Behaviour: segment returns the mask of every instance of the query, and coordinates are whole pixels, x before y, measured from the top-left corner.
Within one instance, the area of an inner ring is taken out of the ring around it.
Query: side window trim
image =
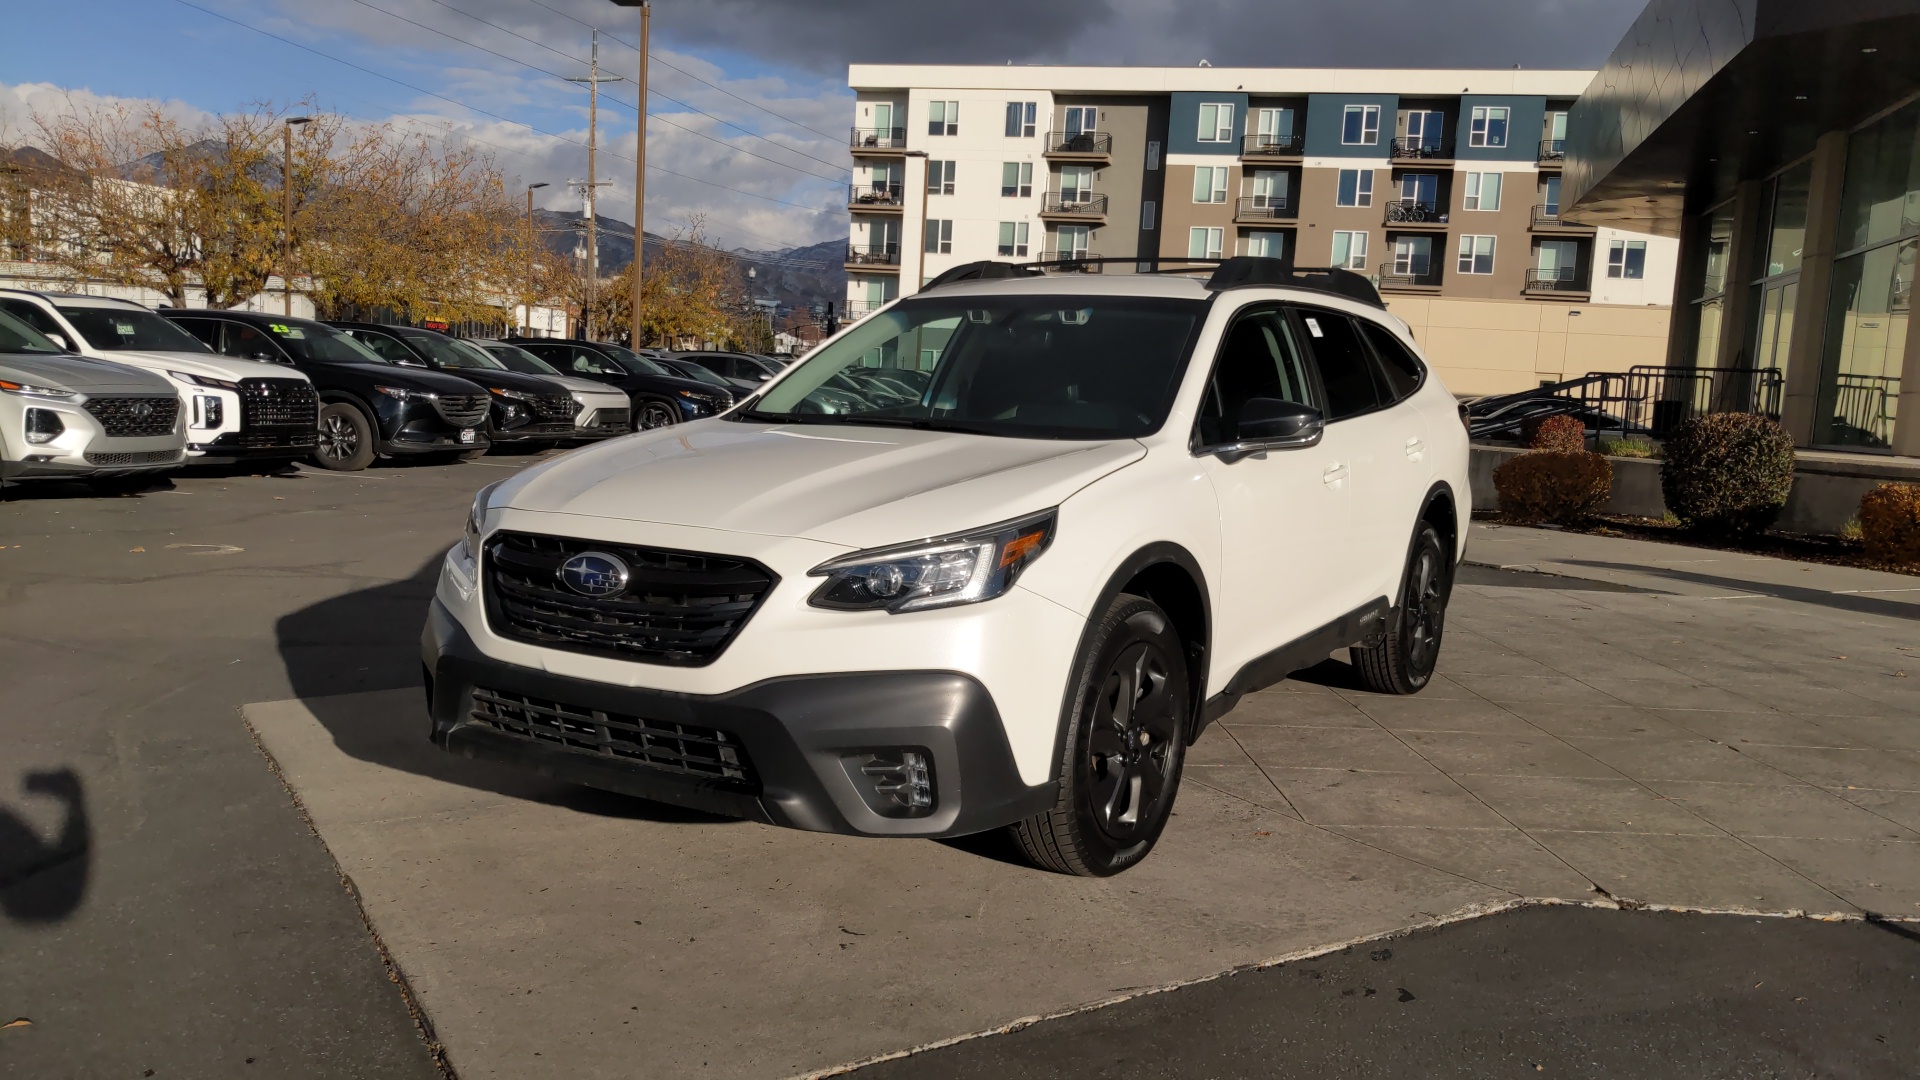
[[[1328,425],[1368,416],[1397,404],[1399,399],[1387,400],[1393,396],[1385,381],[1365,331],[1355,324],[1353,333],[1361,345],[1367,373],[1374,386],[1376,404],[1370,408],[1337,417],[1332,416],[1329,408],[1322,406]],[[1315,316],[1328,316],[1344,319],[1353,325],[1362,318],[1336,310],[1293,304],[1289,308],[1300,331],[1300,339],[1309,351],[1310,366],[1317,386],[1322,394],[1322,402],[1326,401],[1324,387],[1321,383],[1319,351],[1314,344],[1315,339],[1304,324],[1307,318]]]
[[[1326,395],[1319,378],[1318,367],[1308,349],[1294,305],[1283,301],[1266,300],[1248,303],[1234,312],[1227,322],[1205,375],[1199,407],[1196,411],[1189,441],[1189,450],[1196,455],[1208,454],[1216,447],[1205,440],[1201,425],[1209,401],[1215,397],[1218,373],[1234,330],[1242,320],[1268,314],[1278,315],[1292,331],[1295,344],[1304,351],[1300,357],[1305,388],[1313,406],[1325,412]]]

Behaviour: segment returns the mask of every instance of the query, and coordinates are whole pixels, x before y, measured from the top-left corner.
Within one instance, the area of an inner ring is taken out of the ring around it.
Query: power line
[[[522,128],[541,136],[582,147],[586,144],[570,137],[538,128],[524,122],[494,113],[394,77],[255,26],[188,0],[174,0],[183,5],[279,42],[480,115]],[[649,163],[648,169],[718,189],[819,214],[832,214],[832,210],[774,198],[675,171]],[[509,149],[463,133],[465,138],[502,149]],[[635,160],[606,150],[608,156],[632,164]]]
[[[357,4],[418,28],[509,62],[563,81],[569,80],[567,76],[514,57],[380,7],[369,0],[352,0]],[[692,112],[732,128],[784,151],[826,165],[843,173],[851,172],[838,164],[780,144],[748,129],[707,113],[687,103],[658,91],[652,91],[661,97]],[[822,177],[790,163],[778,161],[732,145],[726,141],[674,122],[665,117],[656,115],[651,118],[742,154],[830,182],[838,182],[839,177]],[[637,113],[639,107],[608,94],[609,100]]]
[[[822,131],[770,109],[675,65],[653,53],[649,52],[649,58],[651,62],[668,68],[740,102],[794,126],[832,140],[838,140],[843,136]],[[599,29],[606,38],[635,52],[640,51],[637,46],[609,32],[539,0],[528,0],[533,4],[591,29]],[[442,6],[449,6],[441,0],[432,0]]]

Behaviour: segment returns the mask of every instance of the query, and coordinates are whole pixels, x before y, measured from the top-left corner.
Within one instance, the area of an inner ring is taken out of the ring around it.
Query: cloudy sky
[[[849,62],[1044,63],[1295,66],[1584,68],[1598,65],[1643,6],[1642,0],[1177,0],[655,0],[647,228],[662,232],[699,217],[725,246],[776,248],[844,235],[845,131],[851,111],[845,80]],[[163,101],[184,115],[308,99],[361,120],[393,122],[475,143],[520,183],[549,182],[541,206],[579,208],[564,183],[585,178],[586,93],[562,77],[584,74],[592,26],[600,27],[602,67],[629,80],[603,86],[601,102],[601,213],[632,217],[637,13],[599,0],[41,0],[7,5],[8,61],[0,76],[0,141],[17,141],[30,132],[32,114],[68,108],[68,102],[119,98]]]

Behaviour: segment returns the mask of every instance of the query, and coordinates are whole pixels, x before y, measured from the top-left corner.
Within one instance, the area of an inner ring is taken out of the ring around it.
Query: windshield
[[[105,351],[122,351],[126,350],[210,353],[210,349],[190,334],[155,313],[144,310],[82,306],[56,306],[59,312],[92,347]]]
[[[390,363],[343,332],[319,323],[305,322],[276,322],[265,324],[267,328],[282,345],[295,356],[305,360],[323,363],[377,364],[386,365]]]
[[[531,375],[561,375],[560,370],[524,349],[506,343],[493,343],[482,346],[463,341],[459,344],[472,348],[481,349],[509,370]]]
[[[630,373],[673,376],[677,375],[651,359],[641,356],[626,348],[609,343],[595,342],[592,347],[600,350],[613,359]]]
[[[688,361],[678,361],[670,364],[673,374],[705,383],[730,389],[732,384],[722,377],[695,363]]]
[[[19,353],[60,353],[65,351],[37,331],[10,314],[0,310],[0,352]]]
[[[1140,437],[1156,431],[1165,420],[1205,307],[1204,301],[1155,298],[1015,295],[907,301],[867,318],[833,344],[811,354],[763,393],[753,408],[733,417],[745,421],[903,426],[1026,438],[1108,439]]]
[[[415,348],[425,353],[438,365],[448,368],[498,370],[505,370],[505,365],[490,355],[476,348],[465,347],[455,339],[430,331],[400,331],[395,334]]]

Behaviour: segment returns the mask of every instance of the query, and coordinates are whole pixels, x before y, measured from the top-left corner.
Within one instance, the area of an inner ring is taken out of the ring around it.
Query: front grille
[[[518,533],[495,533],[487,544],[487,614],[494,632],[513,640],[578,653],[680,666],[700,666],[712,662],[731,641],[776,582],[776,576],[757,563],[741,558]],[[559,569],[571,557],[588,552],[602,552],[622,560],[631,571],[624,591],[612,597],[592,598],[574,592],[559,580]]]
[[[310,431],[316,428],[319,403],[318,395],[310,383],[302,380],[270,378],[241,379],[241,425],[243,430],[272,427],[289,427]]]
[[[490,406],[490,394],[441,394],[435,400],[435,406],[440,416],[450,424],[460,427],[477,427],[485,420]]]
[[[537,416],[541,421],[552,422],[572,422],[581,408],[580,402],[567,393],[559,395],[530,395],[530,401]]]
[[[599,409],[594,416],[595,421],[594,428],[598,430],[610,430],[623,431],[630,427],[630,410],[626,408]]]
[[[86,452],[83,457],[89,464],[102,467],[120,467],[138,465],[173,463],[182,460],[184,451],[175,449],[156,451],[123,453],[109,452]]]
[[[714,729],[599,710],[508,692],[475,687],[470,718],[476,723],[507,734],[709,781],[757,796],[761,784],[742,744],[730,733]]]
[[[180,400],[175,397],[94,397],[85,402],[85,409],[101,422],[108,436],[137,438],[163,436],[173,433],[178,414]]]

